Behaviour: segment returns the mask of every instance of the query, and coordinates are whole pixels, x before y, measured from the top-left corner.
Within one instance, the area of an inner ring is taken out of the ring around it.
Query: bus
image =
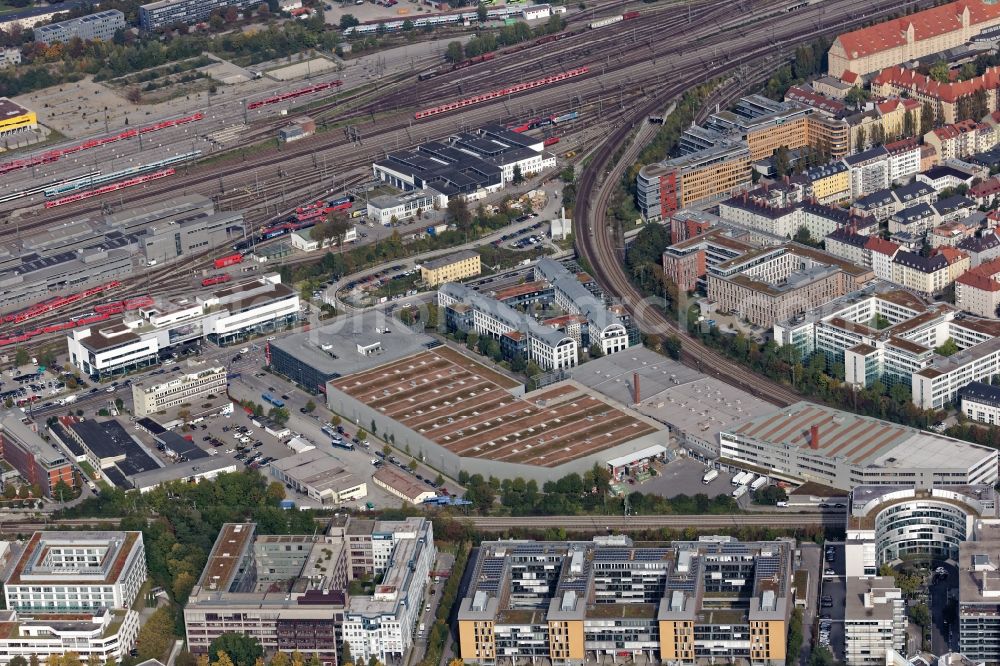
[[[269,403],[276,407],[280,408],[284,407],[285,403],[281,400],[273,396],[268,393],[263,393],[262,398],[265,402]]]

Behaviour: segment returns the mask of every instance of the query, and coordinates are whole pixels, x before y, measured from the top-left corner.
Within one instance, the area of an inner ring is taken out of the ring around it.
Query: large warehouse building
[[[979,0],[958,0],[956,1],[839,35],[830,47],[828,72],[832,76],[852,81],[858,76],[864,76],[901,63],[917,59],[963,45],[984,30],[1000,25],[1000,5]]]
[[[524,395],[522,383],[451,348],[439,346],[331,380],[327,385],[327,404],[332,410],[394,442],[397,447],[409,449],[413,455],[453,477],[463,470],[488,476],[533,479],[540,483],[573,472],[581,473],[612,458],[668,442],[668,435],[659,424],[622,405],[594,395],[581,384],[566,380]]]
[[[723,459],[767,471],[770,476],[795,482],[816,482],[826,486],[846,490],[865,484],[915,486],[919,488],[996,483],[998,478],[998,456],[996,450],[928,432],[805,402],[799,402],[765,416],[757,417],[722,432],[720,453]]]

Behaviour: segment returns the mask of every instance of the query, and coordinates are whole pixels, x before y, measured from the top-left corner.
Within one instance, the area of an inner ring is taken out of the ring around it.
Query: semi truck
[[[719,476],[719,471],[712,469],[705,473],[702,480],[703,484],[707,485],[711,483],[715,479]]]
[[[59,401],[59,404],[64,406],[72,403],[76,401],[78,395],[69,395]]]
[[[731,483],[734,486],[740,486],[745,484],[749,479],[753,477],[753,474],[749,472],[741,471],[732,478]]]

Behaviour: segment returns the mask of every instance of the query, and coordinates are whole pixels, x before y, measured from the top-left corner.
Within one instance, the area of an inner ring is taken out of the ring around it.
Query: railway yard
[[[10,211],[0,232],[7,237],[53,228],[94,213],[96,207],[125,208],[161,200],[177,192],[205,194],[222,210],[243,210],[249,235],[277,222],[301,204],[335,189],[343,191],[367,182],[370,164],[389,150],[409,148],[462,129],[493,123],[515,127],[534,117],[551,117],[574,110],[576,121],[529,131],[551,140],[557,136],[559,154],[592,155],[592,161],[579,177],[577,217],[587,221],[588,233],[577,235],[578,250],[598,271],[598,279],[613,298],[642,303],[621,272],[615,248],[621,244],[603,228],[601,203],[608,195],[607,161],[645,116],[659,114],[688,87],[710,79],[726,80],[710,101],[724,103],[746,89],[745,85],[760,79],[797,44],[899,10],[899,4],[843,1],[804,6],[792,13],[774,12],[767,2],[743,2],[735,13],[730,3],[713,1],[642,8],[637,18],[598,28],[603,7],[587,12],[590,23],[570,14],[565,32],[510,49],[422,81],[411,71],[385,75],[377,86],[351,90],[337,86],[341,73],[283,86],[271,93],[215,105],[205,111],[144,126],[158,128],[110,141],[75,142],[58,160],[44,159],[60,147],[9,161],[29,163],[21,168],[5,167],[2,207]],[[123,280],[123,292],[154,297],[193,287],[218,253],[186,258],[161,268],[148,266],[135,278]],[[131,188],[110,187],[111,195],[77,199],[71,194],[54,200],[37,191],[18,199],[27,182],[59,188],[60,180],[45,181],[71,164],[79,170],[63,178],[87,179],[91,173],[143,169]],[[241,147],[270,138],[295,112],[297,103],[326,130],[279,148],[249,151],[239,147],[211,144],[212,129],[249,121],[238,142]],[[756,391],[760,378],[691,343],[684,348],[688,361]],[[77,299],[68,309],[32,319],[42,329],[87,311],[101,297]],[[636,316],[644,330],[665,334],[676,329],[657,310],[639,307]],[[774,386],[767,397],[787,404],[796,398],[790,391]],[[229,148],[224,159],[182,161],[182,156],[202,157]],[[35,345],[52,339],[46,332],[30,339]],[[625,5],[613,3],[605,10],[614,17]],[[168,171],[157,167],[162,160],[178,160]],[[8,340],[20,338],[19,322],[9,332]]]

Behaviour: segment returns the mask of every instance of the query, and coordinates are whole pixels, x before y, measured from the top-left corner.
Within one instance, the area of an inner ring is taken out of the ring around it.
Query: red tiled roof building
[[[986,28],[1000,25],[1000,5],[987,4],[979,0],[960,0],[909,15],[839,35],[829,49],[829,74],[846,80],[857,80],[854,76],[844,78],[845,73],[867,75],[901,63],[916,59],[962,45]]]

